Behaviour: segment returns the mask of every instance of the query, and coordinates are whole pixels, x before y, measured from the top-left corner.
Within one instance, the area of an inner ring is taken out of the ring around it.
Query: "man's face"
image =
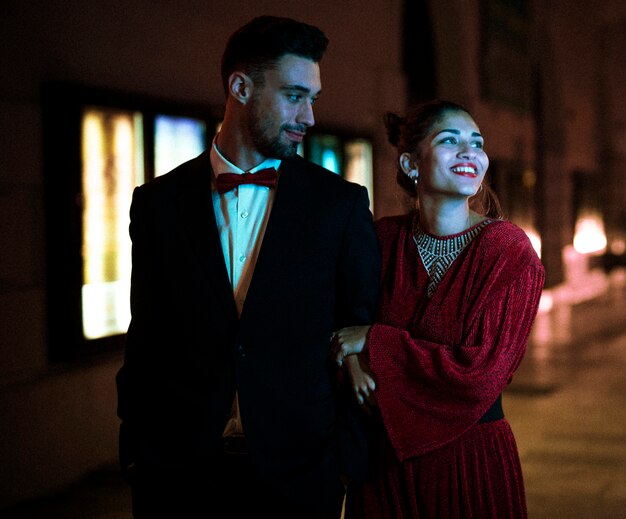
[[[321,90],[321,86],[319,65],[311,60],[290,54],[287,54],[280,59],[275,67],[264,71],[264,84],[256,85],[246,111],[247,127],[251,141],[257,151],[267,158],[287,158],[296,154],[298,146],[302,141],[308,128],[314,126],[313,105]]]

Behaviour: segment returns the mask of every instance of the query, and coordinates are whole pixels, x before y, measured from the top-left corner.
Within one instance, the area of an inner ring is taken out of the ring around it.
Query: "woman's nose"
[[[468,143],[461,143],[459,151],[457,155],[460,157],[464,158],[468,158],[475,157],[476,153],[475,148],[473,147]]]

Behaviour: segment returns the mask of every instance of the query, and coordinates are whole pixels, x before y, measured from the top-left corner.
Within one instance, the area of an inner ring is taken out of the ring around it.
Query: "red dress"
[[[381,297],[376,323],[371,327],[367,340],[371,368],[377,382],[376,395],[383,424],[370,478],[362,488],[349,495],[345,518],[501,518],[527,518],[523,478],[515,439],[506,418],[481,424],[481,419],[509,383],[523,356],[544,283],[544,269],[526,234],[511,222],[496,220],[483,227],[447,269],[429,298],[427,291],[429,278],[413,237],[413,214],[379,219],[377,228],[383,254]]]

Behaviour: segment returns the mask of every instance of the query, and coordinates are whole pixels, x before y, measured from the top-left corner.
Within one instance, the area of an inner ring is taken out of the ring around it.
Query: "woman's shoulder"
[[[376,229],[379,235],[382,236],[394,235],[398,233],[400,229],[406,228],[412,226],[413,213],[402,213],[404,214],[391,215],[378,218],[375,222]]]
[[[525,262],[535,262],[540,265],[539,258],[530,238],[526,231],[517,225],[510,221],[502,219],[503,220],[495,220],[485,227],[480,235],[479,242],[486,253],[502,260],[513,257],[523,257]]]
[[[528,238],[523,229],[508,220],[502,219],[493,219],[488,221],[488,225],[484,225],[483,230],[480,234],[483,240],[488,240],[493,243],[500,242],[504,244],[508,244],[519,241],[523,241]]]

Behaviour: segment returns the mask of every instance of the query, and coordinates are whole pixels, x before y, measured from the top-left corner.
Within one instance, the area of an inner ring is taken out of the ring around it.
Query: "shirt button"
[[[249,215],[249,213],[248,212],[244,212],[239,216],[244,219],[248,217]]]
[[[239,258],[240,263],[241,262],[244,262],[246,260],[246,256],[245,255],[241,255]]]

